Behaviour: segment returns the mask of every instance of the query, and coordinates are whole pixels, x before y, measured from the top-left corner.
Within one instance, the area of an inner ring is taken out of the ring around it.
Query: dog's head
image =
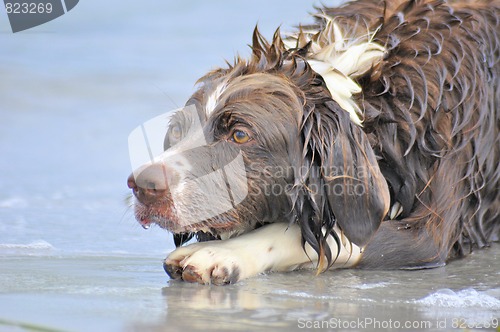
[[[177,234],[177,244],[182,242],[180,236],[187,233],[208,234],[212,237],[226,237],[253,229],[263,224],[277,221],[298,222],[301,226],[304,243],[309,243],[320,255],[328,255],[326,238],[337,224],[349,240],[360,246],[365,244],[378,227],[388,209],[389,196],[386,182],[379,170],[375,156],[361,127],[352,121],[349,114],[333,99],[325,81],[311,66],[306,59],[307,47],[286,48],[277,31],[271,44],[266,42],[256,30],[254,35],[253,56],[248,62],[238,59],[226,69],[215,70],[201,79],[199,90],[190,98],[185,107],[171,118],[164,141],[164,152],[150,163],[135,170],[127,182],[136,197],[135,211],[137,220],[144,225],[154,223]]]

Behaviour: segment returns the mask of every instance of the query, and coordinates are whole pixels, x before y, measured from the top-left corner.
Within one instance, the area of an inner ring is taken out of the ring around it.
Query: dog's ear
[[[321,228],[325,228],[330,232],[336,222],[348,239],[360,247],[365,246],[379,226],[389,209],[390,197],[387,183],[380,170],[374,153],[369,143],[368,138],[360,126],[351,121],[348,113],[338,107],[327,102],[323,111],[315,110],[304,120],[303,128],[304,152],[305,164],[309,165],[306,177],[303,173],[301,182],[308,188],[304,192],[306,196],[302,201],[302,207],[308,200],[313,220],[322,225],[315,225],[316,235]],[[310,242],[306,235],[305,240]]]
[[[390,203],[390,196],[387,183],[379,168],[375,155],[362,128],[352,122],[348,116],[343,116],[331,147],[322,158],[323,177],[325,182],[329,205],[333,212],[339,225],[349,240],[360,246],[364,246],[378,228],[388,211]]]

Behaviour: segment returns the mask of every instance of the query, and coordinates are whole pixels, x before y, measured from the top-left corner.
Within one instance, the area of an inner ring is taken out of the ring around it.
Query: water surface
[[[66,15],[45,25],[12,35],[4,10],[0,10],[0,224],[0,331],[21,331],[45,328],[69,331],[124,331],[267,330],[271,327],[297,330],[309,327],[370,329],[377,322],[387,328],[390,322],[432,323],[431,328],[453,328],[453,322],[476,328],[500,318],[499,245],[440,269],[420,271],[332,271],[316,277],[311,271],[264,275],[225,287],[209,287],[169,281],[161,266],[162,260],[174,247],[169,235],[156,227],[144,231],[135,221],[125,199],[128,194],[126,179],[130,172],[126,136],[140,123],[183,104],[193,91],[195,79],[237,54],[248,57],[252,30],[257,22],[264,35],[269,37],[280,24],[285,31],[298,22],[309,22],[307,12],[312,10],[313,2],[305,1],[137,1],[133,2],[84,0]]]

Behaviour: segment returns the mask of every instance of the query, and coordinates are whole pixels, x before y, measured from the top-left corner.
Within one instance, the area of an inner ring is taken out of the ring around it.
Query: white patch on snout
[[[165,164],[167,168],[170,172],[173,172],[172,177],[177,180],[173,183],[168,183],[169,189],[170,187],[171,194],[178,193],[183,193],[185,189],[185,179],[187,175],[191,172],[193,167],[189,161],[185,158],[175,149],[169,149],[161,156],[162,158],[161,162]]]
[[[243,201],[248,194],[248,185],[244,160],[241,152],[232,160],[219,169],[211,169],[211,159],[218,156],[206,155],[207,160],[203,159],[203,155],[192,155],[187,159],[186,152],[189,147],[199,147],[199,140],[191,141],[189,137],[155,158],[155,163],[165,165],[167,185],[169,189],[171,200],[176,214],[178,226],[187,229],[193,225],[230,211]],[[203,174],[203,167],[207,168],[207,174]]]
[[[215,109],[219,101],[219,99],[222,94],[225,90],[227,86],[227,82],[225,81],[221,83],[220,83],[212,93],[208,96],[205,108],[206,115],[209,116]]]
[[[188,226],[220,215],[232,210],[245,199],[248,194],[248,187],[245,166],[241,151],[235,158],[221,168],[210,172],[202,176],[194,177],[190,174],[186,177],[180,178],[180,182],[171,189],[172,199],[176,209],[180,223],[184,226]],[[197,167],[196,163],[193,167]]]

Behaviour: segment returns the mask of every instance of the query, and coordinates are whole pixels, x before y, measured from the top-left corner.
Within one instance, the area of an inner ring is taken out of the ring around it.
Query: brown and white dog
[[[301,268],[316,268],[319,273],[331,267],[396,268],[416,269],[436,267],[500,238],[500,1],[386,0],[360,0],[335,8],[322,8],[316,16],[316,24],[300,28],[296,33],[282,37],[278,30],[270,43],[256,29],[253,38],[253,56],[248,60],[240,59],[201,78],[199,88],[183,109],[172,117],[164,141],[165,152],[135,171],[127,182],[136,197],[135,214],[141,225],[157,224],[173,233],[177,248],[164,261],[165,270],[173,278],[199,283],[227,284],[268,271],[289,271]],[[181,246],[194,235],[201,242]],[[220,195],[222,189],[229,189],[229,195]],[[202,137],[203,144],[194,143],[196,139]]]

